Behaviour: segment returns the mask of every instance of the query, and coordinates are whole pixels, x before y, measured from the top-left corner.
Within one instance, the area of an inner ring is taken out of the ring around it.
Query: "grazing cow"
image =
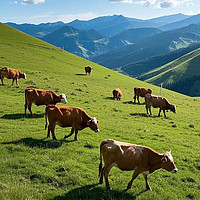
[[[13,69],[5,67],[3,67],[2,66],[0,75],[1,79],[2,85],[4,85],[3,81],[4,77],[7,77],[9,79],[13,79],[12,84],[12,85],[14,84],[14,80],[16,81],[16,85],[20,85],[18,83],[18,79],[22,78],[25,79],[26,79],[26,74],[21,72],[22,71],[16,70],[18,69]]]
[[[114,89],[113,92],[113,99],[116,100],[114,99],[121,100],[122,96],[122,92],[121,92],[120,88],[116,88],[118,89]]]
[[[163,110],[164,116],[165,118],[166,116],[165,110],[169,110],[173,112],[174,113],[176,113],[176,105],[174,105],[170,104],[166,98],[156,96],[149,94],[148,93],[145,97],[146,109],[148,115],[148,109],[151,116],[152,115],[151,110],[151,106],[153,106],[155,108],[160,108],[159,111],[158,116],[160,116],[161,110]]]
[[[134,98],[133,96],[134,100],[134,103],[136,103],[136,96],[139,104],[140,104],[139,97],[145,97],[146,94],[151,94],[152,92],[152,90],[148,88],[139,87],[135,87],[134,90]]]
[[[83,109],[74,107],[62,106],[51,105],[47,105],[45,113],[45,118],[46,120],[45,131],[47,127],[47,117],[49,122],[48,129],[47,137],[50,137],[50,132],[51,130],[53,140],[57,140],[55,134],[55,125],[58,125],[62,127],[72,127],[70,134],[65,136],[64,138],[67,138],[72,135],[75,130],[75,136],[73,140],[78,141],[77,135],[79,130],[82,130],[87,127],[96,132],[99,132],[97,119],[95,118],[90,117]]]
[[[171,154],[171,151],[166,153],[160,154],[148,147],[127,143],[111,140],[113,139],[108,139],[101,142],[100,149],[100,155],[99,174],[100,180],[99,180],[102,185],[103,181],[103,175],[105,180],[106,186],[109,189],[111,189],[108,179],[109,172],[113,166],[117,167],[121,170],[126,171],[135,170],[133,174],[132,178],[128,184],[127,189],[130,189],[135,178],[141,173],[143,174],[145,181],[147,190],[152,190],[148,182],[148,175],[161,168],[171,172],[175,174],[178,170],[173,162],[173,158]],[[102,155],[104,162],[104,166],[102,169]]]
[[[86,75],[89,74],[89,76],[93,68],[90,66],[86,66],[85,69]]]
[[[32,88],[29,88],[25,89],[25,116],[27,113],[26,114],[27,107],[33,117],[32,109],[31,111],[32,102],[33,104],[34,102],[37,106],[42,105],[55,104],[59,102],[65,103],[66,105],[67,101],[66,96],[67,95],[63,94],[58,95],[54,92],[49,90],[45,90]]]

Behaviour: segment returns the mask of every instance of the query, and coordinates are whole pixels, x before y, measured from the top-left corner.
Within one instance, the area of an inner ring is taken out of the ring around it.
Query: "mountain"
[[[158,55],[164,54],[178,49],[187,47],[192,44],[195,44],[200,42],[200,34],[199,30],[200,24],[195,24],[197,25],[190,25],[187,27],[171,31],[166,31],[144,39],[134,44],[123,47],[111,52],[109,52],[103,55],[98,56],[92,59],[93,61],[98,63],[109,68],[118,68],[134,62],[135,62],[152,57]]]
[[[68,25],[78,29],[85,30],[94,29],[103,35],[111,37],[125,30],[131,29],[134,28],[146,28],[148,27],[157,28],[164,25],[181,20],[188,18],[188,16],[186,15],[180,14],[176,14],[174,15],[164,16],[152,19],[147,20],[143,20],[134,18],[130,18],[119,15],[108,16],[100,17],[90,20],[86,21],[75,20],[67,24]]]
[[[159,28],[165,31],[168,30],[176,29],[181,28],[187,26],[191,24],[199,24],[200,22],[200,14],[196,14],[198,15],[195,15],[185,19],[171,23],[165,25],[160,27]]]
[[[85,58],[90,59],[94,57],[108,52],[119,48],[127,45],[135,43],[142,39],[156,34],[161,32],[161,30],[155,28],[151,28],[133,29],[127,30],[115,36],[111,37],[112,38],[102,36],[101,34],[96,31],[92,29],[88,30],[82,30],[76,29],[72,27],[66,26],[65,26],[43,37],[42,40],[43,40],[58,47],[62,48],[68,51],[77,55]]]
[[[41,38],[50,33],[56,30],[65,25],[63,22],[59,21],[60,22],[50,23],[42,23],[38,25],[32,24],[23,24],[9,23],[11,22],[5,23],[8,25],[19,30],[35,37]]]
[[[197,45],[190,45],[190,46],[186,48],[182,48],[178,50],[173,51],[168,53],[156,56],[146,59],[136,62],[129,64],[124,66],[119,69],[115,69],[117,70],[132,77],[135,77],[140,80],[144,80],[148,78],[145,74],[150,71],[157,68],[162,66],[184,55],[198,48],[200,48],[200,44],[195,44]]]
[[[87,30],[93,29],[100,33],[101,34],[106,36],[107,37],[111,37],[123,31],[134,28],[148,28],[146,27],[158,28],[167,24],[185,19],[189,18],[188,17],[187,15],[179,14],[173,14],[175,15],[164,16],[156,18],[145,20],[138,19],[134,18],[130,18],[119,15],[107,16],[99,17],[86,21],[79,20],[77,19],[69,23],[64,23],[60,21],[53,23],[42,23],[37,25],[33,24],[25,24],[5,23],[8,25],[29,34],[35,37],[37,37],[41,38],[46,35],[64,26],[69,26],[82,30]]]
[[[200,96],[200,90],[199,86],[200,82],[200,69],[199,65],[200,61],[200,48],[190,52],[171,62],[165,65],[155,69],[141,76],[141,79],[147,81],[145,82],[151,83],[155,85],[159,85],[163,82],[163,87],[172,90],[191,96]]]

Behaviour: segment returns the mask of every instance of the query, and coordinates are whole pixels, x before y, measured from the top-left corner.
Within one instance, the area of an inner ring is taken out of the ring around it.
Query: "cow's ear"
[[[99,123],[98,119],[97,121],[97,125]]]
[[[163,156],[161,160],[163,162],[167,162],[167,160],[166,156]]]

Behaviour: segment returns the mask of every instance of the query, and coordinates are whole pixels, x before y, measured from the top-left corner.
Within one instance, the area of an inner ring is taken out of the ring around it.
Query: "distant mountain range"
[[[171,31],[165,31],[139,41],[137,43],[123,47],[118,49],[96,57],[92,59],[93,61],[109,68],[115,68],[122,67],[128,64],[135,62],[152,57],[158,55],[164,54],[179,49],[187,47],[192,44],[195,44],[200,43],[200,24],[192,24],[192,25]]]

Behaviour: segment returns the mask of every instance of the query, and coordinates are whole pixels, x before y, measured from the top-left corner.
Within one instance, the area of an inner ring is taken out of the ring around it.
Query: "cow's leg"
[[[16,85],[19,86],[18,81],[18,79],[16,79]]]
[[[65,139],[71,136],[74,132],[74,128],[73,126],[69,135],[65,135],[64,139]]]
[[[25,108],[25,115],[27,115],[27,111],[26,113],[27,109],[27,103],[26,101],[24,106]]]
[[[161,109],[161,107],[159,110],[158,117],[160,117]]]
[[[50,124],[48,125],[47,138],[50,138]]]
[[[151,105],[149,108],[149,112],[152,117],[151,107]]]
[[[105,168],[104,166],[101,170],[100,175],[99,183],[102,184],[103,182],[103,178],[104,168]]]
[[[33,117],[33,114],[31,108],[32,104],[28,104],[28,109],[30,112]]]
[[[139,96],[137,96],[137,100],[140,105]]]
[[[163,111],[165,119],[166,118],[166,114],[164,109]]]
[[[104,166],[103,174],[105,179],[106,188],[108,189],[112,189],[110,186],[108,179],[108,175],[112,167],[112,165],[108,165],[110,166]]]
[[[50,127],[50,132],[51,130],[53,140],[57,140],[56,136],[55,135],[55,124],[51,124]]]
[[[14,83],[14,79],[12,79],[12,86]]]
[[[78,129],[75,129],[75,133],[74,140],[77,141],[78,141],[77,135],[78,133]]]
[[[136,170],[133,174],[132,177],[132,178],[128,184],[127,187],[127,189],[130,189],[134,180],[140,173],[140,172]]]
[[[145,181],[146,186],[146,190],[152,190],[148,182],[148,175],[147,174],[143,174]]]
[[[134,103],[136,103],[136,95],[134,95],[133,100],[134,98]]]
[[[148,106],[146,104],[146,108],[147,116],[149,114],[148,111]]]

